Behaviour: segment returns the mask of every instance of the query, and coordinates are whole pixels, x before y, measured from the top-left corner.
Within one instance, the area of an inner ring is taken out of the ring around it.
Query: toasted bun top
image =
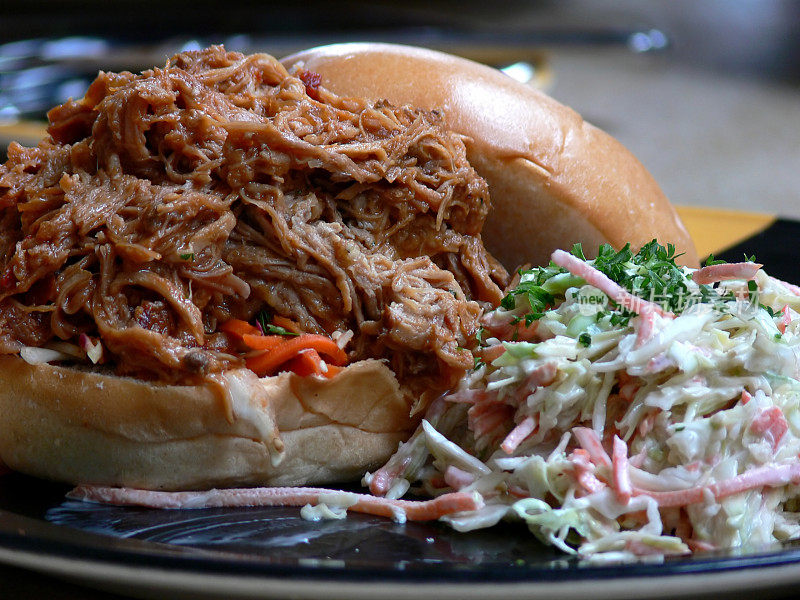
[[[628,241],[636,248],[656,237],[662,244],[673,243],[683,255],[682,263],[696,265],[697,255],[691,238],[659,186],[638,160],[615,139],[582,119],[579,114],[535,89],[516,81],[497,70],[469,60],[426,49],[391,44],[355,43],[316,47],[282,59],[289,69],[294,66],[321,74],[321,85],[339,95],[361,97],[442,110],[447,127],[470,138],[467,144],[469,161],[489,183],[493,205],[482,234],[489,250],[509,269],[523,262],[546,263],[555,248],[570,248],[574,242],[582,242],[587,253],[605,241],[619,248]]]

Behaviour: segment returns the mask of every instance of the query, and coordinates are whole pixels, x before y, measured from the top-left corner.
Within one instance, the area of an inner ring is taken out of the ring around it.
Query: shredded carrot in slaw
[[[347,362],[347,354],[332,339],[322,335],[305,333],[292,330],[299,329],[295,322],[275,316],[272,321],[277,325],[298,335],[290,337],[282,335],[266,335],[258,328],[242,320],[232,319],[222,324],[219,329],[234,336],[247,348],[257,352],[246,356],[246,366],[261,377],[273,375],[283,370],[292,371],[301,376],[316,375],[330,378],[337,374]]]
[[[88,485],[79,485],[67,494],[70,498],[93,502],[99,502],[123,506],[141,506],[165,509],[197,509],[214,507],[291,506],[315,505],[324,502],[342,503],[349,511],[391,518],[399,522],[435,520],[449,514],[480,509],[484,504],[479,494],[464,492],[454,492],[441,495],[433,499],[424,501],[396,500],[331,489],[295,487],[213,489],[205,491],[170,492]]]

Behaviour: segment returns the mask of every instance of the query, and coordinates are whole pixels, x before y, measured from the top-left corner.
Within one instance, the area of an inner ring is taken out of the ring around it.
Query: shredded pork
[[[232,318],[251,320],[261,309],[293,319],[307,332],[327,334],[352,330],[351,358],[384,357],[404,382],[431,393],[449,386],[474,361],[470,350],[482,303],[498,303],[507,274],[482,246],[480,232],[489,207],[488,187],[467,162],[462,138],[443,129],[439,113],[335,96],[321,87],[318,75],[308,72],[288,73],[278,61],[267,55],[245,56],[214,47],[173,57],[165,67],[139,73],[100,73],[84,97],[50,110],[49,137],[33,149],[11,144],[7,163],[0,167],[0,354],[86,335],[103,343],[107,360],[119,372],[158,380],[194,381],[242,363],[218,325]]]

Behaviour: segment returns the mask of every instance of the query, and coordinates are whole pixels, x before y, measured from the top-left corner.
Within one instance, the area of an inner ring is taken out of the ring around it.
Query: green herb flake
[[[290,331],[282,327],[269,324],[265,333],[267,334],[287,336],[293,337],[294,336],[298,336],[301,334],[294,332]]]
[[[752,280],[749,280],[747,286],[748,284],[748,293],[750,304],[754,305],[758,303],[758,286],[756,282]]]
[[[261,329],[262,333],[266,333],[268,327],[272,319],[272,315],[269,311],[265,310],[261,310],[256,316],[256,322],[257,326]]]
[[[259,327],[264,335],[300,336],[300,334],[289,331],[282,327],[274,325],[271,323],[273,316],[268,310],[262,310],[257,314],[256,319],[257,326]]]
[[[592,341],[592,340],[591,336],[587,333],[582,333],[578,338],[578,342],[585,347],[589,347],[591,345]]]
[[[195,257],[195,253],[184,253],[179,255],[180,259],[186,261],[193,261]]]
[[[645,244],[635,255],[628,244],[617,252],[608,244],[601,246],[593,266],[630,292],[639,297],[659,303],[664,309],[674,312],[683,312],[689,292],[686,278],[681,268],[674,262],[677,257],[675,246],[670,243],[665,247],[653,240]],[[621,309],[618,313],[629,319],[635,313]]]
[[[723,264],[727,261],[716,259],[715,258],[713,254],[710,254],[706,260],[703,266],[711,266],[721,264]]]
[[[674,262],[680,257],[673,244],[663,246],[653,239],[634,254],[629,244],[618,250],[607,244],[599,246],[597,258],[588,262],[595,268],[635,296],[658,304],[665,310],[678,314],[698,303],[712,304],[723,311],[726,303],[737,300],[733,292],[720,293],[714,286],[700,285],[696,292],[690,292],[688,278],[683,269]],[[572,287],[579,287],[585,283],[581,278],[572,276],[564,269],[551,262],[548,266],[520,271],[521,277],[519,285],[502,300],[501,305],[506,310],[524,311],[526,325],[530,324],[565,301],[566,290]],[[596,316],[598,321],[608,316],[609,324],[613,326],[625,326],[636,313],[626,307],[620,306],[611,300],[606,310]],[[582,260],[586,260],[581,244],[575,244],[571,254]],[[706,266],[725,263],[711,255],[705,261]],[[757,289],[751,281],[750,300],[757,303]],[[751,261],[755,257],[745,257]]]

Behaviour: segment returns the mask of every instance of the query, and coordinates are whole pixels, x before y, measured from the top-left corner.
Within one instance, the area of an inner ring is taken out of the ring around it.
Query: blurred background
[[[351,40],[378,40],[421,45],[456,53],[506,69],[511,75],[542,88],[621,140],[644,162],[675,204],[759,211],[800,219],[800,3],[787,0],[662,0],[658,1],[516,0],[493,2],[482,0],[451,0],[258,2],[194,0],[190,5],[171,1],[5,0],[0,7],[0,122],[0,151],[12,138],[35,144],[46,109],[72,96],[80,96],[98,70],[139,70],[162,63],[175,51],[218,43],[242,52],[266,51],[279,57],[312,45]]]

